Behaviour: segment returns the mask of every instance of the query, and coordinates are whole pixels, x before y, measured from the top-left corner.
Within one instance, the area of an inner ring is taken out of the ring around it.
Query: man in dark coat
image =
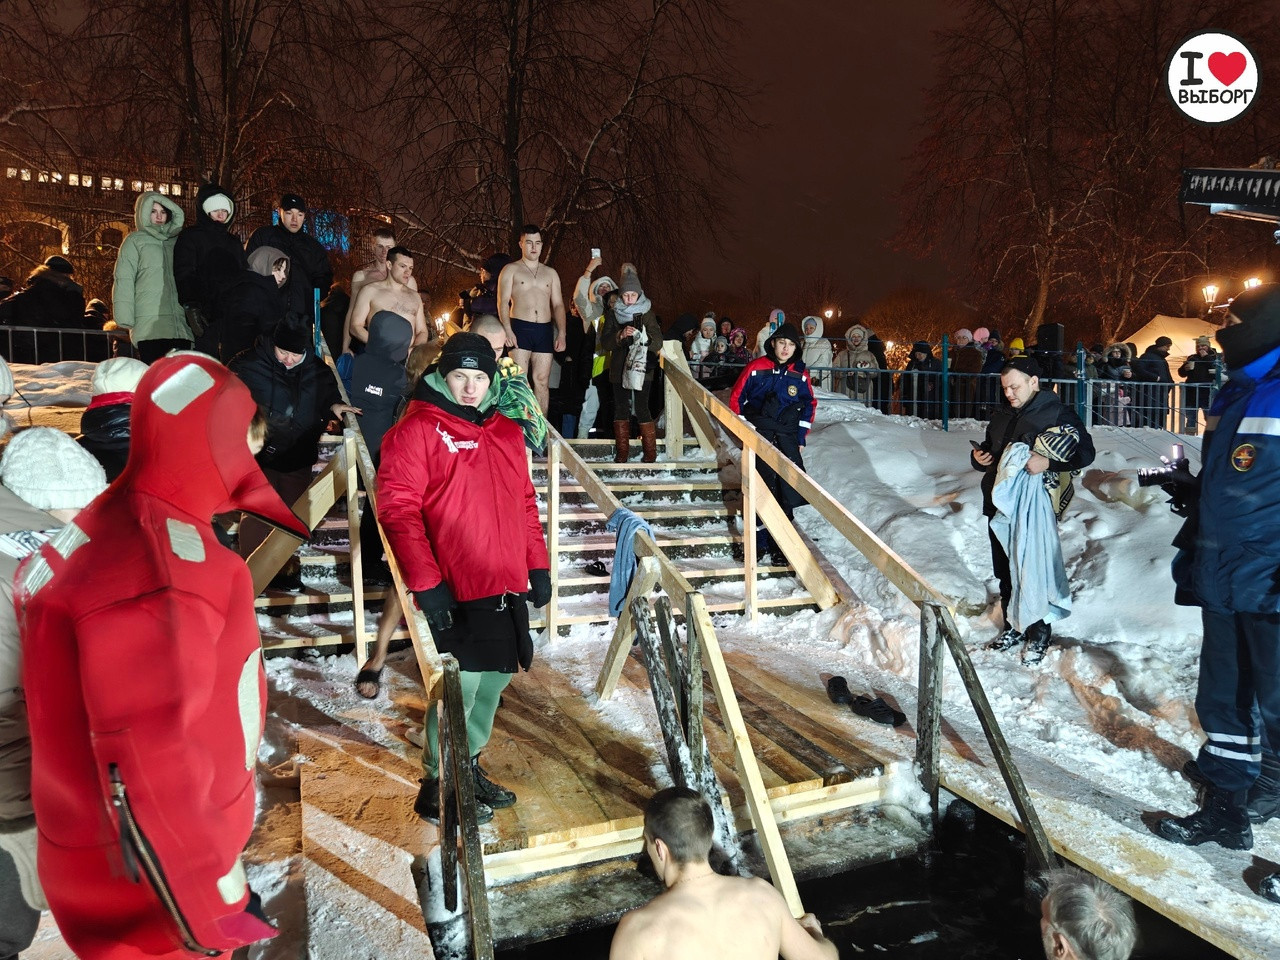
[[[1043,475],[1058,518],[1072,498],[1072,473],[1089,465],[1094,459],[1094,445],[1084,425],[1071,407],[1062,403],[1053,391],[1040,389],[1040,369],[1037,361],[1029,357],[1011,358],[1001,374],[1001,385],[1008,404],[994,410],[983,442],[971,452],[971,467],[985,473],[981,484],[984,514],[990,521],[996,514],[992,493],[1006,448],[1016,442],[1025,443],[1032,453],[1024,469],[1029,475]],[[1009,619],[1012,585],[1009,557],[993,531],[989,530],[993,569],[999,581],[1006,627],[988,647],[995,650],[1007,650],[1026,640],[1023,663],[1039,663],[1050,643],[1051,627],[1041,619],[1018,631]],[[1060,543],[1053,544],[1060,551]]]
[[[327,422],[347,412],[360,413],[359,409],[342,403],[333,373],[325,363],[315,356],[303,317],[289,317],[279,323],[271,336],[261,338],[256,346],[234,358],[228,367],[245,383],[267,422],[265,445],[256,458],[265,476],[286,504],[292,505],[310,483],[312,468],[318,459],[319,441]],[[239,528],[239,548],[242,557],[248,558],[270,532],[266,524],[246,514]],[[272,589],[300,590],[302,583],[296,559],[272,580]]]
[[[306,220],[307,206],[302,197],[287,192],[282,198],[279,208],[279,224],[266,224],[253,232],[245,249],[250,256],[258,247],[268,246],[277,248],[290,258],[290,272],[285,288],[287,310],[304,316],[311,320],[314,316],[314,291],[319,291],[321,300],[327,296],[333,282],[333,270],[327,253],[319,241],[302,229]]]
[[[22,290],[0,303],[0,324],[18,327],[51,327],[73,329],[82,328],[85,303],[82,287],[71,278],[75,268],[64,257],[53,255],[31,272]],[[41,334],[38,343],[32,333],[13,337],[11,362],[24,363],[51,362],[60,360],[58,334]]]
[[[927,419],[938,419],[940,410],[939,404],[940,392],[939,380],[942,369],[941,361],[934,356],[931,345],[926,341],[917,341],[913,344],[911,356],[900,377],[900,400],[902,413]]]
[[[1147,426],[1161,429],[1165,427],[1173,381],[1167,360],[1172,344],[1171,338],[1161,336],[1137,358],[1131,362],[1134,380],[1151,385],[1138,388],[1139,396],[1134,410],[1138,426]]]
[[[208,183],[199,187],[195,202],[195,220],[179,233],[174,250],[173,269],[179,300],[184,309],[195,340],[196,350],[217,356],[217,342],[212,320],[217,311],[217,289],[209,281],[208,261],[213,250],[225,251],[242,271],[246,266],[245,252],[239,240],[230,230],[236,207],[228,191],[218,184]]]

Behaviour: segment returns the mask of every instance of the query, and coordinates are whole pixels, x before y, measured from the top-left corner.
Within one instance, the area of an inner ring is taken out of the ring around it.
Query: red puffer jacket
[[[245,510],[304,537],[308,532],[268,485],[247,446],[246,432],[256,407],[246,387],[216,361],[189,353],[160,360],[143,376],[133,404],[131,456],[121,478],[23,566],[15,600],[23,642],[23,674],[33,749],[32,796],[39,830],[38,869],[50,908],[67,943],[81,960],[211,956],[274,935],[273,928],[246,910],[250,897],[240,856],[252,830],[255,811],[254,767],[265,711],[265,686],[250,576],[244,563],[215,539],[209,522],[215,513]]]
[[[378,514],[411,591],[427,590],[446,580],[456,601],[465,601],[528,590],[530,569],[549,569],[549,560],[527,464],[522,430],[513,421],[495,411],[474,424],[430,402],[414,399],[401,421],[385,435],[378,475]]]

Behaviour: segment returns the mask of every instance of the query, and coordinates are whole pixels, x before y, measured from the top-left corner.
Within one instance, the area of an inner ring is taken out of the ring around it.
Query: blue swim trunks
[[[517,342],[517,348],[535,353],[553,354],[554,342],[554,326],[552,322],[538,323],[525,321],[514,317],[510,319],[511,327]]]

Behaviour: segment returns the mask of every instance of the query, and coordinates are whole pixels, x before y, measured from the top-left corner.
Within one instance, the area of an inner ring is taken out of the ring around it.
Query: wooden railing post
[[[669,460],[683,460],[685,447],[684,424],[684,405],[678,393],[669,380],[664,377],[664,404],[666,455]],[[665,341],[664,352],[672,350],[683,351],[679,341]]]
[[[549,432],[547,455],[547,546],[550,562],[551,597],[546,608],[545,620],[548,640],[554,640],[559,626],[559,551],[560,535],[558,518],[560,507],[560,475],[561,445],[566,442],[552,428]]]
[[[358,465],[357,446],[354,432],[349,428],[344,427],[343,449],[346,460],[346,504],[353,605],[353,624],[357,663],[362,666],[368,659],[368,639],[365,626],[365,609],[362,546],[360,534],[361,526],[358,492]]]
[[[938,605],[924,602],[920,612],[920,639],[916,761],[922,787],[929,796],[933,828],[937,828],[939,811],[940,750],[940,730],[944,640],[939,627]]]
[[[757,468],[755,452],[748,447],[743,447],[740,469],[740,478],[742,497],[745,610],[749,622],[757,622],[759,618],[757,571],[758,544],[757,515],[757,491],[760,483]]]

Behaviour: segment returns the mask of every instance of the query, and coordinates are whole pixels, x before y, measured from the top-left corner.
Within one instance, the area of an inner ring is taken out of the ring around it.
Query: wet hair
[[[491,333],[505,333],[505,329],[498,318],[491,314],[484,314],[475,318],[469,328],[470,332],[486,337]]]
[[[1101,880],[1076,870],[1064,869],[1048,873],[1047,913],[1050,926],[1067,939],[1076,955],[1083,960],[1128,960],[1136,945],[1137,927],[1130,899]]]
[[[714,823],[710,807],[701,795],[687,788],[671,787],[660,791],[653,796],[646,807],[644,818],[644,834],[652,840],[662,840],[670,851],[673,859],[679,865],[706,861],[712,846]]]
[[[373,229],[370,235],[376,239],[387,239],[394,240],[395,236],[393,229],[389,226],[385,225],[381,225]]]
[[[267,418],[260,407],[255,412],[248,428],[248,438],[254,445],[259,446],[265,444],[268,426]]]
[[[525,236],[534,235],[540,235],[542,231],[539,226],[531,224],[526,224],[521,226],[519,236],[522,240]]]
[[[387,255],[387,260],[388,264],[393,263],[397,257],[403,256],[411,258],[413,257],[412,251],[408,248],[402,245],[397,245],[389,249]]]
[[[429,343],[420,344],[412,348],[406,360],[406,367],[407,381],[411,388],[415,385],[439,354],[443,343],[437,340]]]

